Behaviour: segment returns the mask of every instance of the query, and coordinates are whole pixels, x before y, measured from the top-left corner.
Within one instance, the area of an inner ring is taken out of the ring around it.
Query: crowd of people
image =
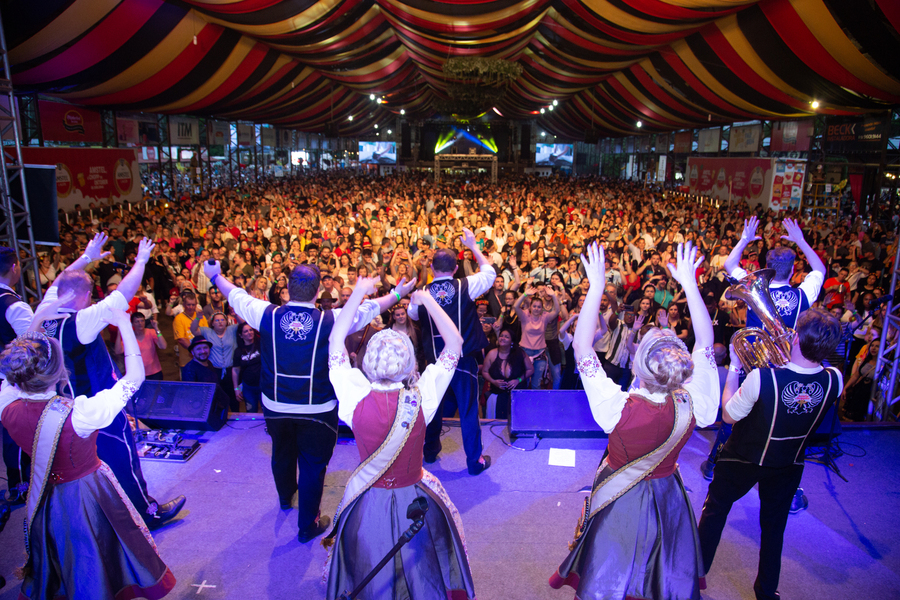
[[[97,598],[94,577],[77,583],[56,567],[68,536],[94,530],[92,555],[97,562],[124,555],[144,567],[138,576],[113,563],[103,576],[146,598],[164,596],[175,578],[158,556],[149,532],[173,518],[185,504],[183,496],[161,506],[148,494],[122,407],[141,381],[176,371],[159,352],[174,347],[182,380],[216,384],[219,401],[233,411],[262,411],[272,440],[272,472],[281,510],[297,509],[299,542],[307,543],[329,530],[329,599],[358,583],[396,538],[394,523],[407,500],[422,501],[421,524],[437,544],[412,544],[398,565],[373,579],[368,598],[444,588],[451,597],[475,598],[459,515],[439,481],[421,467],[440,459],[442,417],[458,413],[469,475],[478,476],[492,465],[483,453],[479,417],[506,418],[514,389],[585,389],[594,419],[616,442],[600,466],[570,553],[549,583],[574,587],[581,596],[698,598],[732,503],[759,482],[764,527],[756,598],[777,598],[781,540],[800,475],[806,437],[841,395],[846,418],[866,419],[878,341],[886,324],[883,306],[897,242],[896,229],[859,220],[754,210],[742,203],[715,207],[678,194],[599,178],[511,178],[494,185],[478,180],[433,183],[422,174],[369,178],[317,175],[210,192],[207,198],[161,204],[141,213],[120,210],[71,214],[61,225],[61,246],[45,249],[39,275],[47,295],[35,313],[13,291],[22,271],[14,252],[0,250],[0,338],[8,347],[0,357],[0,372],[9,381],[0,395],[6,460],[12,501],[27,502],[26,533],[31,548],[22,592],[31,597],[54,596],[69,585]],[[735,332],[760,323],[760,314],[726,291],[735,280],[752,281],[764,267],[776,312],[795,333],[785,344],[785,369],[752,369],[729,344]],[[692,429],[715,422],[720,417],[735,428],[723,441],[698,532],[675,462]],[[339,418],[355,432],[361,461],[332,520],[320,511],[326,469],[337,440]],[[46,519],[78,500],[86,517],[61,529]],[[592,551],[625,539],[633,540],[615,556]],[[21,456],[33,446],[31,486]],[[54,451],[61,440],[76,452],[67,459]]]

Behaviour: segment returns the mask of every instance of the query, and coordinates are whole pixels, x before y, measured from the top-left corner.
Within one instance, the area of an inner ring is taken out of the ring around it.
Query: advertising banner
[[[199,145],[199,122],[197,118],[175,117],[170,116],[168,120],[169,124],[169,135],[168,146],[174,146]]]
[[[293,144],[293,140],[292,131],[290,130],[279,129],[277,132],[278,146],[281,148],[290,149],[294,148]]]
[[[23,159],[26,164],[45,165],[55,165],[58,207],[67,211],[73,210],[77,203],[85,207],[91,202],[106,203],[110,200],[117,202],[127,201],[136,202],[142,199],[140,173],[136,149],[41,148],[37,147],[22,147]]]
[[[254,146],[256,142],[255,125],[243,124],[238,123],[237,127],[238,145],[243,146]]]
[[[261,146],[274,147],[276,139],[275,133],[275,129],[271,127],[261,127],[260,130]]]
[[[824,138],[825,151],[829,153],[869,153],[880,152],[885,142],[889,121],[888,117],[880,116],[848,117],[828,117],[826,123],[826,130]]]
[[[730,130],[729,147],[729,152],[758,152],[761,139],[762,127],[761,123],[753,125],[734,127]]]
[[[229,145],[231,140],[231,132],[230,123],[221,121],[207,120],[208,145]]]
[[[721,128],[717,127],[718,128],[705,129],[698,131],[698,147],[697,151],[701,153],[714,153],[719,152],[721,145]]]
[[[658,158],[658,161],[656,177],[656,181],[661,183],[665,182],[667,157],[664,155]]]
[[[813,135],[814,123],[812,119],[773,122],[771,134],[770,149],[771,153],[793,153],[808,152],[810,148],[810,141]]]
[[[776,159],[770,208],[775,211],[799,208],[802,199],[804,179],[807,161],[784,159]]]
[[[38,105],[43,137],[45,141],[64,142],[80,142],[92,144],[103,144],[101,116],[99,112],[64,103],[38,100]]]
[[[774,171],[772,158],[714,158],[688,157],[687,177],[690,193],[711,197],[720,202],[726,202],[730,198],[735,201],[746,200],[752,208],[762,203],[766,208],[772,196],[772,187]]]
[[[656,138],[656,142],[655,149],[657,153],[664,154],[668,153],[669,147],[669,134],[658,134]]]
[[[691,152],[692,148],[692,130],[682,131],[674,133],[674,154],[687,154]]]
[[[138,128],[138,121],[134,119],[121,117],[117,117],[116,122],[117,138],[119,146],[130,145],[138,145],[140,138]]]

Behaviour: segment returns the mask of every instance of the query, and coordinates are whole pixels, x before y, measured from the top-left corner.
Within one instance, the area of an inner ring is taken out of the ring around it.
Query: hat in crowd
[[[323,281],[327,279],[329,280],[333,280],[333,279],[332,275],[326,273],[321,276],[321,281]]]
[[[191,341],[189,348],[189,351],[192,352],[197,347],[201,345],[205,345],[211,348],[213,344],[201,336],[195,336]]]
[[[546,256],[545,259],[546,261],[553,260],[559,262],[559,258],[558,257],[554,255],[549,255],[551,256]]]

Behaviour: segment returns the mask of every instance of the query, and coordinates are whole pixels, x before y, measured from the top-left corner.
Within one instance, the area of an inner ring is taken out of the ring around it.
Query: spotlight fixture
[[[374,124],[374,128],[377,129],[378,129],[378,124],[376,124],[378,123]]]
[[[388,129],[390,130],[387,130],[387,134],[390,135],[392,134],[392,130]]]
[[[353,116],[351,115],[349,115],[348,118],[349,121],[353,121]]]
[[[558,105],[558,101],[557,100],[553,100],[552,104],[553,106],[557,106]]]
[[[550,105],[549,107],[548,105],[548,110],[551,111],[555,110],[554,109],[554,105]]]
[[[642,121],[638,120],[636,124],[637,128],[641,128],[642,126]]]
[[[542,131],[541,134],[541,135],[543,138],[546,134],[547,133]]]
[[[400,112],[401,115],[405,115],[405,109],[401,109]]]
[[[544,114],[545,113],[545,109],[543,108],[541,108],[540,111],[541,114]]]
[[[370,94],[369,99],[371,100],[375,100],[375,96],[374,94]]]
[[[813,109],[818,109],[819,105],[819,103],[817,100],[813,100],[810,104]]]

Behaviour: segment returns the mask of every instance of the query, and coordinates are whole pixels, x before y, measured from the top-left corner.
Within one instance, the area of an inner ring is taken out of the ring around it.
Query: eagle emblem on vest
[[[430,288],[430,293],[440,306],[448,306],[453,300],[456,294],[455,287],[451,281],[443,281],[441,282],[433,283]]]
[[[786,405],[788,414],[806,414],[811,413],[818,404],[821,403],[825,396],[823,388],[819,383],[815,382],[804,384],[795,381],[788,384],[784,389],[782,393],[782,402]]]
[[[289,341],[302,341],[306,340],[308,334],[312,331],[314,323],[310,314],[304,312],[296,313],[288,311],[282,318],[280,322],[280,327],[285,334],[285,339]]]
[[[793,313],[799,304],[799,294],[793,291],[770,290],[771,296],[775,306],[781,316],[787,316]]]
[[[46,320],[42,322],[41,326],[45,334],[49,337],[56,338],[59,322],[55,320]]]

